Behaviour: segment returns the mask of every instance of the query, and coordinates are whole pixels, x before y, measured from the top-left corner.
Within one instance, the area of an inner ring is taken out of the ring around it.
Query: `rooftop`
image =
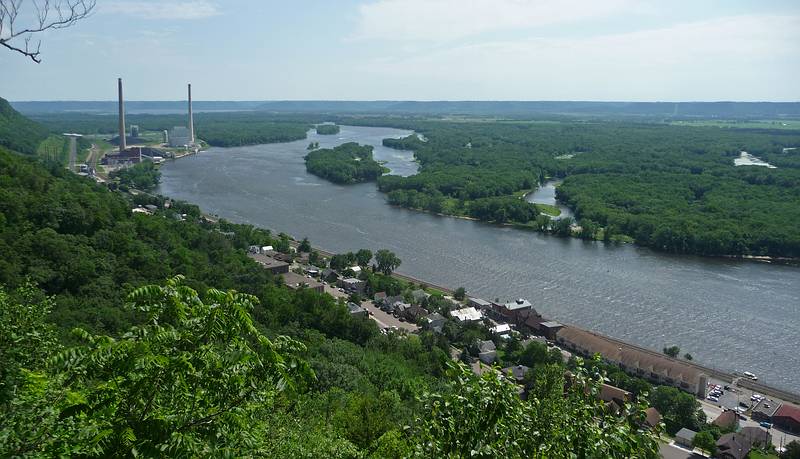
[[[775,412],[773,416],[778,416],[791,418],[797,422],[800,422],[800,407],[787,403],[783,403]]]
[[[648,351],[590,332],[565,325],[557,334],[558,340],[568,342],[589,353],[600,353],[604,358],[616,362],[620,362],[629,368],[637,368],[679,381],[683,381],[692,384],[696,384],[703,373],[695,367],[659,354],[652,351]]]
[[[295,273],[290,271],[290,272],[282,274],[285,283],[288,287],[293,288],[298,288],[305,284],[309,288],[317,288],[322,286],[322,284],[311,278],[306,277]]]
[[[480,311],[473,307],[468,307],[460,309],[451,311],[450,313],[455,319],[463,322],[468,321],[476,321],[481,320],[483,316]]]
[[[512,302],[504,303],[504,307],[509,310],[513,310],[524,309],[532,307],[531,303],[525,299],[520,298]]]

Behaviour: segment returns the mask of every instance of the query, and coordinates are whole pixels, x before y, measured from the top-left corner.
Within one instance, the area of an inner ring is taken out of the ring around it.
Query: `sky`
[[[800,0],[367,0],[270,1],[266,0],[98,0],[95,14],[71,28],[47,32],[42,38],[42,64],[0,48],[0,96],[12,100],[114,100],[117,77],[123,77],[127,100],[184,100],[185,83],[192,82],[195,100],[585,100],[608,101],[800,101]]]

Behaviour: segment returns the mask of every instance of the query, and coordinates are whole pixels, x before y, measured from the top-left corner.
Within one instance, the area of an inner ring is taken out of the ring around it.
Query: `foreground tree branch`
[[[28,57],[37,63],[41,63],[41,40],[36,40],[35,45],[32,43],[37,34],[50,30],[66,28],[87,17],[92,13],[95,7],[95,0],[0,0],[0,45],[10,50]]]

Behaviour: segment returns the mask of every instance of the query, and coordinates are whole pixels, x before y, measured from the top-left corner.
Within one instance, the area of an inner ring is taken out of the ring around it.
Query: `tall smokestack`
[[[126,147],[125,120],[124,115],[124,104],[122,84],[122,79],[118,77],[118,91],[119,119],[119,152],[125,151]]]
[[[190,145],[194,145],[195,141],[193,123],[192,105],[191,82],[188,85],[188,119],[189,137],[189,141]]]

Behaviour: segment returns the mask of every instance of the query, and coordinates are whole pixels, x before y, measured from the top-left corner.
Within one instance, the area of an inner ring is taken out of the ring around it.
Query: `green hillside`
[[[19,152],[27,154],[34,154],[38,145],[46,137],[47,133],[45,128],[23,116],[13,109],[6,99],[0,98],[0,145]]]

